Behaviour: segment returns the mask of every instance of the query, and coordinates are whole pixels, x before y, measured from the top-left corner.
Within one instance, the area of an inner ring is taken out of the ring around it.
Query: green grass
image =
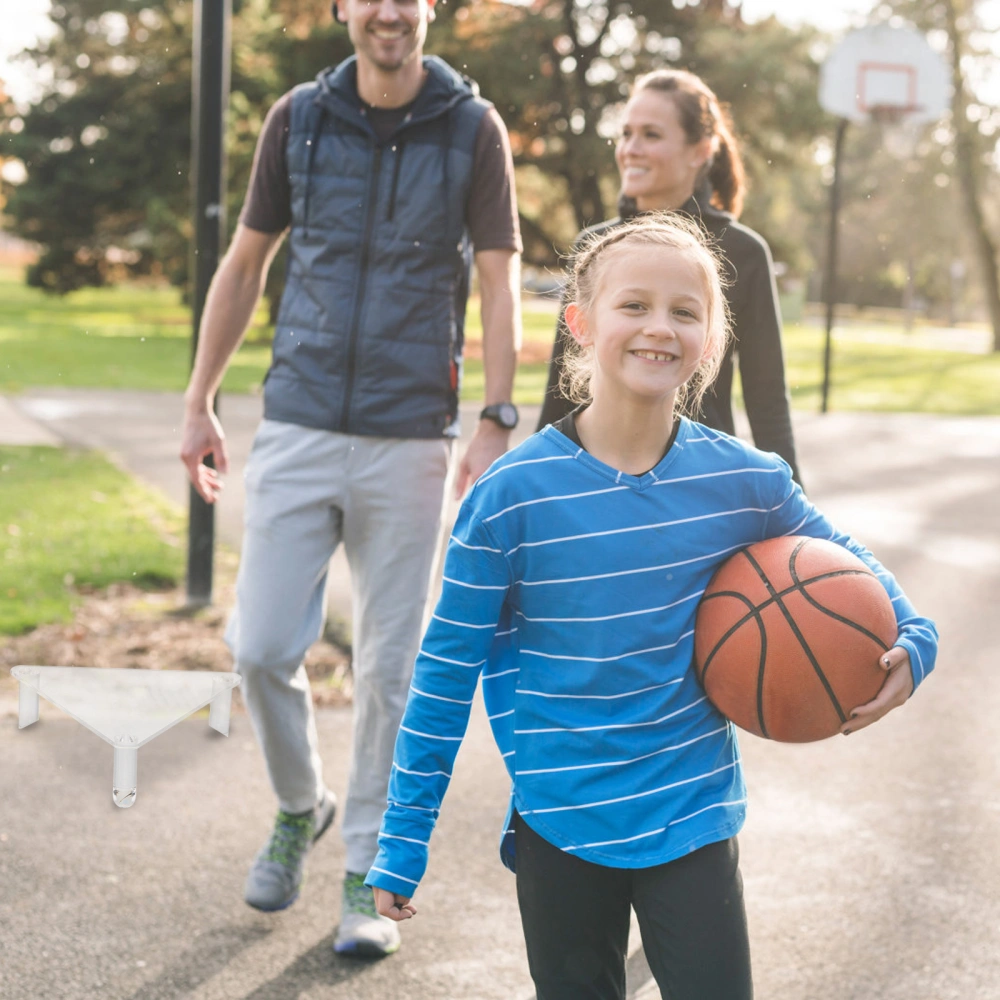
[[[28,386],[122,388],[158,390],[183,390],[190,366],[191,325],[190,310],[184,306],[176,289],[130,285],[106,289],[85,289],[60,298],[27,287],[9,270],[0,273],[0,392],[16,392]],[[248,343],[239,350],[222,386],[227,392],[247,392],[260,385],[268,364],[269,348],[263,344]]]
[[[59,299],[25,287],[18,274],[0,271],[0,392],[16,392],[27,387],[77,386],[181,391],[186,383],[190,358],[190,317],[176,290],[132,285],[110,289],[84,290]],[[974,354],[923,346],[896,326],[884,325],[876,341],[850,326],[837,329],[834,340],[834,375],[831,409],[1000,415],[1000,354]],[[818,327],[796,324],[786,327],[785,349],[793,406],[811,410],[819,409],[823,335]],[[260,311],[248,339],[234,358],[223,384],[223,392],[238,393],[258,390],[270,360],[264,312]],[[556,314],[552,305],[531,303],[523,311],[525,341],[548,345],[553,335]],[[546,364],[539,362],[520,365],[514,399],[523,404],[540,402],[546,381]],[[481,362],[466,360],[463,397],[482,399],[483,377]],[[473,340],[482,336],[476,303],[469,310],[468,335]]]
[[[829,405],[833,411],[881,411],[975,415],[1000,415],[1000,353],[976,354],[953,350],[930,349],[912,344],[901,328],[886,327],[882,332],[887,342],[870,342],[864,330],[836,329],[833,342],[832,381]],[[823,332],[814,326],[789,326],[785,339],[786,366],[793,407],[817,411],[821,403]]]
[[[98,455],[43,447],[0,447],[0,634],[19,634],[45,622],[69,620],[78,589],[96,588],[123,581],[150,588],[172,585],[182,577],[184,565],[180,517],[165,503]]]

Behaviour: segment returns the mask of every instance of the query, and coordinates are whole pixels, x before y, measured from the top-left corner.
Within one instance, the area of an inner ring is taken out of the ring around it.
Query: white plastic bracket
[[[32,666],[16,666],[10,672],[19,683],[19,728],[24,728],[39,720],[39,699],[43,698],[64,711],[114,748],[113,801],[121,808],[131,808],[137,797],[138,748],[197,711],[209,706],[209,726],[224,735],[229,734],[233,688],[240,684],[239,674],[204,671],[170,671]]]

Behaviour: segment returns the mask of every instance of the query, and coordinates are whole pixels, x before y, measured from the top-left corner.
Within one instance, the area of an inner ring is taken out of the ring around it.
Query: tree
[[[45,248],[28,281],[56,293],[112,282],[126,275],[162,274],[177,285],[187,282],[191,233],[190,207],[192,3],[179,0],[87,0],[59,0],[49,15],[58,29],[52,40],[29,53],[37,63],[50,69],[53,83],[48,94],[22,117],[9,118],[4,129],[5,151],[24,162],[29,180],[14,190],[7,208],[14,230]],[[306,71],[314,72],[349,51],[349,44],[333,45],[328,5],[317,0],[282,0],[273,10],[267,0],[239,3],[233,25],[234,57],[227,142],[229,171],[229,218],[233,225],[248,180],[256,138],[268,105]],[[311,30],[320,21],[326,28]]]
[[[636,74],[663,66],[686,67],[702,75],[731,109],[744,146],[752,192],[745,219],[772,241],[779,256],[800,272],[808,269],[806,206],[819,201],[819,170],[813,154],[825,122],[816,98],[818,68],[811,50],[819,35],[809,28],[792,29],[773,18],[756,24],[743,23],[738,6],[721,0],[695,0],[682,6],[655,0],[628,3],[611,0],[539,0],[528,7],[474,0],[454,12],[455,32],[432,36],[443,55],[478,80],[485,94],[494,98],[509,128],[515,158],[527,260],[550,265],[578,230],[613,214],[619,184],[612,151],[617,130],[615,114]]]
[[[60,30],[52,40],[32,54],[52,68],[51,92],[6,134],[8,152],[24,161],[29,180],[13,191],[7,207],[17,233],[44,246],[40,261],[30,269],[29,282],[60,293],[89,284],[104,284],[122,272],[177,274],[186,255],[185,197],[190,143],[190,6],[175,0],[153,0],[139,11],[124,0],[66,0],[52,8],[51,17]]]
[[[946,35],[952,76],[951,130],[956,172],[983,283],[984,294],[993,332],[993,351],[1000,351],[1000,267],[997,242],[992,234],[986,208],[987,186],[991,174],[990,163],[997,153],[997,132],[1000,127],[1000,110],[988,104],[970,85],[970,71],[978,60],[996,61],[988,38],[979,44],[976,37],[984,35],[976,0],[893,0],[889,8],[906,17],[926,31],[939,30]]]
[[[987,305],[993,330],[993,350],[1000,353],[1000,280],[997,245],[989,229],[983,206],[983,183],[984,161],[980,129],[975,121],[971,120],[970,111],[973,104],[964,75],[963,62],[969,47],[969,6],[966,0],[944,0],[943,10],[950,49],[953,91],[952,104],[952,122],[957,172],[980,263]]]
[[[771,21],[744,25],[737,5],[721,0],[691,0],[680,6],[658,0],[538,0],[529,5],[487,0],[440,0],[428,47],[477,80],[507,123],[515,158],[527,261],[553,266],[578,229],[612,215],[618,187],[613,155],[614,116],[635,74],[659,66],[689,67],[703,76],[731,107],[744,147],[752,188],[745,219],[768,238],[779,257],[801,273],[809,269],[809,215],[819,203],[819,170],[813,153],[824,122],[815,100],[817,67],[811,51],[817,33]],[[57,36],[31,56],[52,71],[53,89],[4,136],[9,152],[26,162],[29,178],[11,198],[10,215],[16,231],[46,247],[29,280],[57,292],[110,281],[127,274],[161,273],[183,285],[188,270],[191,30],[191,5],[183,0],[58,0],[52,11]],[[257,137],[267,108],[280,94],[351,52],[346,33],[331,20],[327,0],[244,0],[234,9],[232,94],[227,138],[231,227],[244,196]],[[283,272],[273,266],[267,294],[276,302]]]

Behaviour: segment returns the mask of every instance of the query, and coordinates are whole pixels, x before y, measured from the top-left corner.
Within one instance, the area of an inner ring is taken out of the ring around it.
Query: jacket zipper
[[[365,227],[362,244],[360,269],[351,326],[349,334],[346,370],[346,379],[339,431],[345,433],[349,432],[349,413],[354,380],[358,337],[370,256],[370,243],[375,221],[375,212],[378,200],[377,195],[382,156],[382,145],[375,145],[373,163],[368,188]]]
[[[396,203],[397,191],[400,170],[404,147],[404,141],[398,140],[395,147],[396,153],[394,160],[391,189],[389,203],[387,218],[388,221],[393,221]]]

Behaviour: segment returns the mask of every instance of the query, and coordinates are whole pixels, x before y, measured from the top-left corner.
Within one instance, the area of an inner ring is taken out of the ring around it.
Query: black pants
[[[712,844],[672,862],[645,869],[621,869],[597,865],[555,848],[531,829],[519,816],[515,816],[518,897],[531,974],[540,1000],[624,1000],[626,957],[631,907],[636,910],[646,957],[664,1000],[751,1000],[753,995],[747,930],[736,838]]]

